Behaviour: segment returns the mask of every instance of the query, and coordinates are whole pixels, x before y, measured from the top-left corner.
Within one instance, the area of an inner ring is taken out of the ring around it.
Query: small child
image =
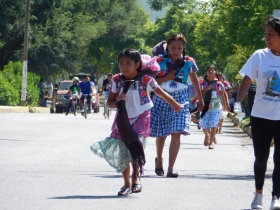
[[[114,108],[118,107],[117,113],[111,129],[112,130],[111,135],[104,140],[94,143],[91,147],[91,151],[95,154],[103,158],[118,172],[122,172],[124,181],[124,185],[117,194],[120,196],[126,196],[132,193],[137,193],[141,192],[142,188],[140,181],[140,176],[142,173],[142,167],[145,163],[145,158],[143,150],[150,133],[150,110],[153,105],[147,90],[148,88],[161,97],[172,106],[175,112],[180,112],[183,106],[178,103],[168,94],[163,91],[158,85],[154,78],[145,74],[145,72],[141,71],[142,65],[141,55],[137,50],[131,49],[126,49],[121,52],[118,57],[118,63],[121,73],[114,75],[110,83],[110,92],[107,103],[109,108]],[[125,138],[132,130],[136,135],[137,139],[135,148],[131,149],[126,142],[127,138]],[[127,118],[122,118],[120,123],[119,118],[123,111],[119,106],[120,103],[124,103],[127,114]],[[133,170],[131,180],[132,178],[132,186],[130,180],[130,163],[132,163]],[[140,151],[141,156],[136,152]],[[126,85],[130,82],[130,86]],[[127,87],[129,88],[126,94]]]

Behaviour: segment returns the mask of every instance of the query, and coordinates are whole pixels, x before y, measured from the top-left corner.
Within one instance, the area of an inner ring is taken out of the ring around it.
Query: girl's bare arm
[[[180,112],[181,110],[184,106],[175,101],[173,98],[159,87],[155,90],[154,89],[154,93],[155,93],[159,96],[165,101],[170,104],[173,108],[175,112]]]
[[[199,101],[198,100],[199,108],[198,106],[198,111],[202,111],[204,107],[204,103],[202,94],[199,84],[198,79],[196,73],[190,73],[190,77],[196,93]]]

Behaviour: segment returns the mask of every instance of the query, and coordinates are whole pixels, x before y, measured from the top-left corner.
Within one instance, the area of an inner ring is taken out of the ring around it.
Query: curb
[[[52,108],[42,107],[30,107],[30,108],[28,107],[14,106],[15,107],[11,106],[0,106],[0,113],[46,113],[50,114],[48,113],[53,113],[51,109]]]
[[[251,133],[251,126],[245,126],[245,124],[239,122],[239,120],[234,113],[229,113],[228,116],[228,118],[230,118],[234,124],[234,125],[240,127],[246,134],[247,132],[247,135],[251,138],[252,138]]]

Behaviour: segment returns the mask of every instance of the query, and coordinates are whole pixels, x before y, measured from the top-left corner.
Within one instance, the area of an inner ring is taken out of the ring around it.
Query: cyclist
[[[102,89],[100,94],[101,96],[104,91],[104,112],[103,114],[106,119],[106,114],[105,112],[107,108],[107,102],[110,90],[109,91],[109,87],[112,77],[112,75],[114,74],[110,73],[107,75],[107,79],[103,80]]]
[[[74,77],[73,80],[73,85],[70,86],[68,93],[70,95],[70,99],[66,110],[66,117],[69,113],[70,109],[72,105],[72,94],[78,94],[78,89],[79,89],[78,85],[79,83],[79,79],[78,77]],[[77,96],[78,98],[78,95]]]
[[[90,81],[89,77],[85,75],[83,78],[83,81],[79,83],[78,88],[79,86],[79,96],[81,92],[83,94],[88,94],[87,98],[87,102],[89,110],[89,114],[91,110],[91,101],[92,95],[94,91],[94,83],[90,82]],[[79,103],[80,108],[82,111],[82,102],[84,101],[84,97],[86,96],[82,95],[80,98]],[[85,109],[84,111],[86,111]]]

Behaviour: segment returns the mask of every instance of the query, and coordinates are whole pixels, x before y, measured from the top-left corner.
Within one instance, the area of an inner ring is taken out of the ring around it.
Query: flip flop
[[[209,149],[214,149],[214,147],[211,143],[211,145],[209,145]]]
[[[168,174],[167,172],[167,177],[170,178],[176,178],[180,175],[176,172],[174,174],[173,172],[169,172]]]
[[[157,158],[155,158],[155,173],[159,176],[163,176],[164,175],[164,171],[163,168],[156,168]],[[163,162],[163,159],[162,160]]]
[[[140,193],[142,190],[142,186],[143,185],[139,184],[134,183],[133,185],[132,183],[132,193]],[[134,191],[133,188],[138,188],[138,190]]]
[[[124,186],[123,186],[118,193],[118,196],[127,196],[132,193],[131,188],[127,188]]]
[[[214,143],[217,144],[217,140],[215,136],[214,141]]]

